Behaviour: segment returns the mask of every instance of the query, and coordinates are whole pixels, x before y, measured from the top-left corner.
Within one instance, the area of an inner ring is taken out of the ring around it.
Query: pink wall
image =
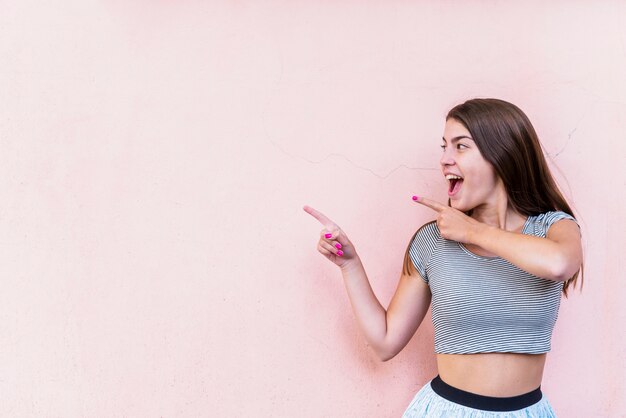
[[[380,364],[357,329],[339,272],[315,250],[319,225],[300,208],[307,203],[339,222],[357,246],[377,295],[386,306],[396,285],[405,248],[415,229],[433,216],[410,201],[412,193],[445,199],[444,184],[436,166],[446,110],[470,97],[499,97],[519,105],[530,117],[582,222],[586,253],[585,291],[563,301],[542,386],[560,417],[626,417],[624,238],[626,130],[626,2],[536,2],[514,7],[503,2],[282,2],[118,1],[51,1],[1,2],[0,21],[0,309],[0,416],[92,417],[121,416],[399,417],[418,388],[436,373],[430,316],[406,349],[390,362]]]

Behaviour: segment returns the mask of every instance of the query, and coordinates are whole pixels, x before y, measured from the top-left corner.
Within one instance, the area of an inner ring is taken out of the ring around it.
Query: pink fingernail
[[[334,246],[337,246],[335,247],[339,249],[342,248],[341,244],[339,243],[338,243]]]
[[[332,234],[325,234],[325,238],[331,238],[332,236]]]
[[[340,250],[336,253],[340,256],[344,255],[342,254],[344,253]]]
[[[416,201],[420,198],[418,196],[414,196],[411,198],[415,201]]]

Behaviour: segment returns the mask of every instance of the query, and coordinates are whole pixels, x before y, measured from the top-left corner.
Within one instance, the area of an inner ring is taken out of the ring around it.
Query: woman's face
[[[451,118],[446,121],[442,145],[443,152],[440,162],[442,171],[447,180],[450,203],[453,208],[465,212],[485,204],[496,203],[498,197],[505,191],[503,183],[496,174],[491,164],[483,158],[476,144],[471,138],[469,131],[457,120]]]

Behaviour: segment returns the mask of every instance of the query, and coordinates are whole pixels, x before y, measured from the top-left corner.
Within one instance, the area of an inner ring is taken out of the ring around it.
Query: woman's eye
[[[457,143],[457,149],[463,149],[460,147],[469,148],[464,144],[463,144],[459,143],[458,145]]]
[[[444,151],[446,147],[446,145],[440,145],[440,146]]]

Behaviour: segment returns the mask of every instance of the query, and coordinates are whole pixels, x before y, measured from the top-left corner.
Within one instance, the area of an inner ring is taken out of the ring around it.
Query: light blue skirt
[[[551,418],[556,416],[546,396],[542,393],[542,398],[537,402],[524,408],[511,411],[487,411],[466,406],[456,403],[441,396],[432,389],[431,380],[423,386],[413,399],[401,418],[514,418]]]

